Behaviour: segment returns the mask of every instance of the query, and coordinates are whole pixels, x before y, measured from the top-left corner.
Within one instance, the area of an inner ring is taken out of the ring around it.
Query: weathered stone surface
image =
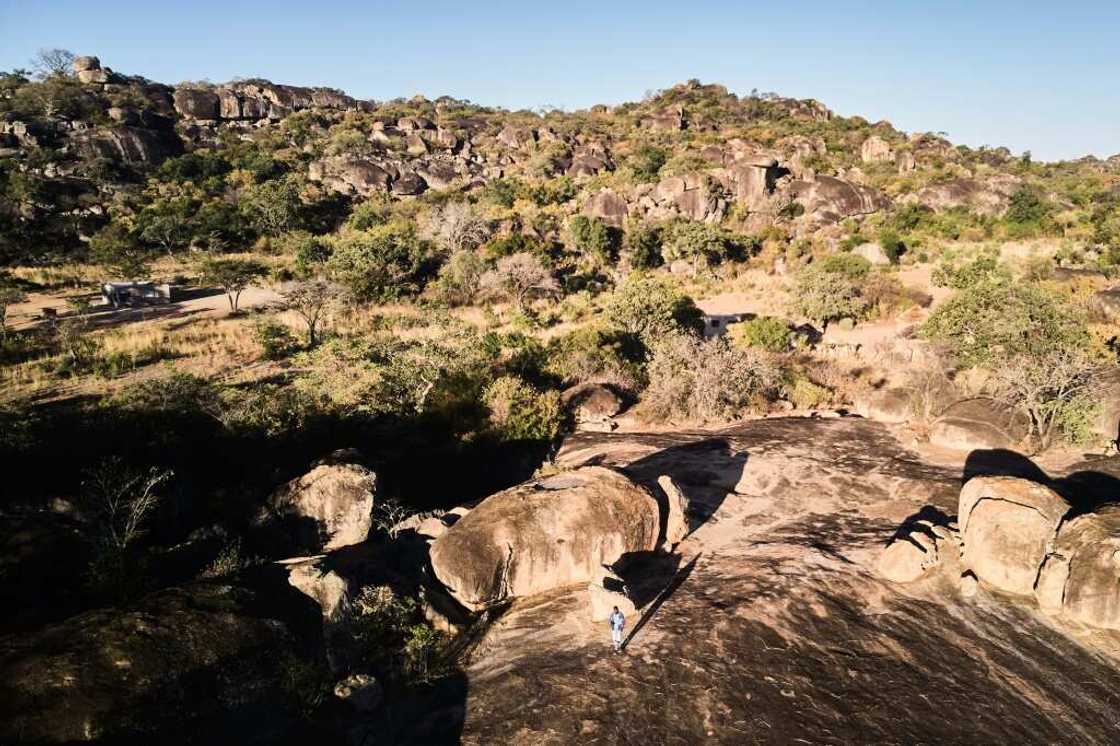
[[[1028,436],[1029,420],[1021,412],[1010,410],[987,398],[974,398],[951,405],[932,425],[929,435],[930,443],[955,450],[1000,449],[1012,448]]]
[[[877,566],[879,573],[885,578],[893,582],[902,583],[912,582],[923,576],[927,570],[936,564],[936,555],[921,548],[916,543],[905,540],[895,540],[889,544],[880,556]]]
[[[912,403],[909,393],[903,389],[893,388],[869,391],[855,401],[855,409],[860,415],[879,422],[895,424],[908,422],[912,415]]]
[[[589,423],[606,421],[618,414],[622,410],[624,403],[621,397],[609,387],[600,383],[584,383],[566,389],[561,396],[561,402],[572,415],[577,425]]]
[[[352,463],[319,464],[306,474],[288,483],[272,494],[257,520],[258,524],[277,526],[287,538],[289,553],[328,551],[364,541],[368,535],[372,522],[376,476],[365,467]]]
[[[110,72],[105,69],[91,69],[78,71],[76,74],[80,82],[84,84],[104,84],[110,82]]]
[[[95,56],[82,55],[75,57],[72,64],[72,68],[75,73],[79,73],[84,71],[97,70],[101,69],[101,64],[99,58]]]
[[[122,126],[99,128],[82,133],[75,138],[76,147],[81,152],[127,163],[153,165],[162,162],[165,158],[182,152],[182,144],[172,130],[158,130],[126,125]]]
[[[667,498],[666,524],[665,531],[665,544],[671,547],[682,541],[687,535],[690,529],[687,514],[689,503],[687,498],[670,476],[662,475],[656,480]]]
[[[595,621],[606,621],[616,606],[632,625],[636,620],[637,614],[634,602],[626,595],[624,582],[607,567],[603,567],[588,584],[588,590],[590,606],[590,620]]]
[[[879,243],[867,242],[857,246],[852,249],[851,253],[862,257],[874,265],[881,266],[889,265],[891,262],[886,253]]]
[[[392,193],[399,196],[415,196],[421,194],[426,190],[428,185],[421,176],[414,172],[403,172],[392,182],[391,189]]]
[[[312,162],[309,166],[309,179],[323,183],[328,188],[339,193],[366,196],[388,190],[391,175],[380,165],[368,160],[343,157],[335,157]]]
[[[808,214],[824,222],[837,222],[843,218],[874,213],[888,206],[890,202],[884,195],[869,187],[857,185],[839,178],[828,176],[818,176],[814,181],[796,180],[790,184],[790,196],[803,205]]]
[[[876,163],[894,161],[894,154],[890,145],[887,141],[876,135],[872,135],[864,141],[861,147],[861,160],[865,163]]]
[[[938,211],[956,207],[967,207],[982,214],[991,215],[999,215],[1006,211],[1011,196],[1022,182],[1016,177],[1002,174],[983,181],[973,178],[964,177],[927,186],[918,192],[914,199],[917,203]]]
[[[909,151],[901,151],[896,156],[897,169],[900,174],[904,174],[912,172],[916,169],[916,161],[914,155]]]
[[[685,128],[684,108],[680,106],[671,106],[656,112],[641,121],[642,126],[655,130],[673,131],[680,130]]]
[[[458,601],[469,609],[479,609],[507,598],[542,592],[559,586],[590,581],[604,564],[611,565],[625,553],[655,550],[658,538],[660,513],[654,496],[619,473],[602,467],[585,467],[554,477],[521,485],[488,497],[432,544],[430,556],[435,575]]]
[[[283,560],[279,564],[288,571],[288,580],[289,584],[316,602],[321,610],[324,620],[333,620],[345,612],[349,601],[349,586],[346,580],[336,572],[326,567],[323,556]]]
[[[173,97],[175,108],[181,116],[192,119],[214,120],[219,118],[219,97],[214,91],[203,89],[192,89],[180,87],[175,90]]]
[[[958,515],[964,547],[963,562],[983,582],[1004,592],[1025,595],[1033,593],[1039,572],[1060,523],[1069,510],[1069,504],[1051,489],[1030,481],[1013,477],[975,477],[966,484],[960,493]]]
[[[959,591],[964,598],[972,598],[978,593],[978,580],[972,571],[967,571],[961,575],[959,582]]]
[[[629,212],[626,200],[611,190],[602,190],[588,199],[583,208],[584,214],[600,218],[605,222],[615,227],[621,227]]]
[[[512,125],[508,125],[501,130],[497,137],[498,141],[511,148],[518,149],[526,149],[532,146],[536,141],[536,135],[532,129],[524,127],[517,127]]]
[[[1035,593],[1042,610],[1091,627],[1120,630],[1120,505],[1106,505],[1097,511],[1079,516],[1061,526],[1051,552],[1045,559]]]
[[[356,709],[361,712],[374,712],[380,706],[383,696],[382,687],[374,676],[367,674],[352,674],[337,683],[334,688],[334,695]]]

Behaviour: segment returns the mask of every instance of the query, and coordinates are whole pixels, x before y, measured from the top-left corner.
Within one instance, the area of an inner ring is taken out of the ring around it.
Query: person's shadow
[[[697,553],[692,559],[677,571],[670,581],[645,611],[621,644],[620,649],[624,650],[642,629],[653,617],[661,607],[691,575],[702,553]]]

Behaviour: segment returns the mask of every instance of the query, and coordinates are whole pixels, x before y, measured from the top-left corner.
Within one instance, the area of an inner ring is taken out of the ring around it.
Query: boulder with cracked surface
[[[1005,592],[1020,595],[1033,595],[1043,561],[1050,552],[1059,526],[1071,508],[1066,500],[1046,486],[1016,477],[973,477],[962,489],[959,497],[958,518],[964,547],[963,562],[984,584]]]

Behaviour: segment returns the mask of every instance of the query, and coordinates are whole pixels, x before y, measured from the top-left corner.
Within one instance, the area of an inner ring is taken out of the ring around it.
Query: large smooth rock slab
[[[488,497],[431,545],[431,564],[436,576],[459,602],[473,611],[509,598],[543,592],[561,586],[586,582],[598,576],[603,565],[612,565],[626,553],[654,551],[659,537],[659,508],[655,496],[620,473],[603,467],[585,467],[547,479],[528,482]]]

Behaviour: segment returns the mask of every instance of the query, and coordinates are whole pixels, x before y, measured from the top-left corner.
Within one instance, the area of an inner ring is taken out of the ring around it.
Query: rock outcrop
[[[306,474],[291,481],[274,492],[257,519],[258,525],[279,531],[285,538],[285,556],[329,551],[364,541],[367,537],[372,523],[376,477],[370,470],[356,463],[341,463],[329,461],[317,464]]]
[[[564,585],[589,582],[603,565],[611,565],[626,553],[654,551],[659,535],[659,513],[657,501],[648,491],[616,471],[600,467],[585,467],[543,480],[534,481],[500,492],[484,500],[431,545],[431,569],[454,597],[468,609],[477,610],[509,598],[542,592]]]
[[[946,563],[956,566],[960,558],[961,537],[957,527],[942,516],[938,523],[928,519],[921,519],[902,527],[880,556],[877,565],[878,572],[887,579],[899,583],[908,583],[918,580],[934,569]]]
[[[1011,477],[975,477],[966,484],[960,494],[958,519],[964,546],[963,563],[985,584],[1008,593],[1027,595],[1033,594],[1040,568],[1049,551],[1059,526],[1069,510],[1069,504],[1059,495],[1047,487],[1027,480]]]
[[[603,567],[588,583],[588,588],[590,615],[591,621],[606,621],[616,606],[622,612],[627,619],[634,619],[636,615],[635,603],[627,596],[625,582],[607,567]]]
[[[807,213],[825,223],[834,223],[848,217],[870,214],[885,208],[890,204],[889,199],[872,188],[855,184],[839,178],[828,176],[818,176],[813,181],[797,180],[791,183],[789,189],[791,197],[802,205]]]
[[[336,90],[323,88],[311,88],[274,84],[268,81],[253,80],[212,87],[180,86],[174,92],[174,103],[176,111],[185,118],[199,120],[278,120],[295,112],[311,108],[343,110],[361,108],[363,104]]]
[[[876,135],[872,135],[862,144],[860,152],[861,156],[861,160],[865,163],[872,163],[889,162],[895,159],[894,153],[889,143],[882,138]]]
[[[939,212],[953,207],[966,207],[976,212],[987,215],[1002,215],[1009,205],[1010,199],[1021,183],[1015,176],[999,176],[983,181],[973,178],[964,177],[927,186],[918,192],[911,200]]]
[[[151,742],[137,734],[199,732],[221,734],[222,740],[278,740],[292,722],[280,686],[285,662],[315,655],[321,626],[318,606],[282,582],[278,573],[258,586],[204,583],[160,591],[125,609],[97,609],[30,633],[8,638],[0,646],[0,743]],[[264,723],[258,713],[270,713]]]
[[[1108,629],[1120,629],[1120,550],[1120,505],[1107,505],[1095,512],[1079,516],[1062,525],[1050,552],[1044,559],[1039,574],[1035,594],[1042,609],[1047,612],[1092,627]]]
[[[566,389],[561,396],[561,403],[570,414],[577,429],[601,429],[610,425],[613,418],[621,412],[624,406],[623,398],[607,385],[599,383],[583,383]]]
[[[931,443],[954,450],[1001,449],[1013,448],[1029,434],[1029,420],[1019,411],[1009,409],[990,399],[984,398],[975,398],[957,402],[945,410],[931,426],[929,437]]]

